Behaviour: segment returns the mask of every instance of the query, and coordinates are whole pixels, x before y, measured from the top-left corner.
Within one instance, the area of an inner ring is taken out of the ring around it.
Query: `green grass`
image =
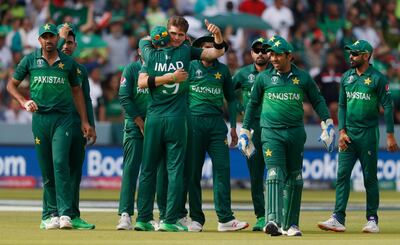
[[[19,200],[24,199],[41,200],[42,196],[42,189],[10,189],[0,188],[0,199],[14,199]],[[105,190],[83,189],[81,191],[81,200],[104,200],[111,201],[119,199],[119,190]],[[321,191],[305,190],[303,193],[303,202],[323,202],[330,203],[334,202],[335,196],[334,190],[325,190]],[[245,189],[234,189],[232,192],[232,202],[241,203],[247,203],[251,202],[250,190]],[[400,192],[392,191],[380,191],[381,203],[390,204],[396,204],[400,203]],[[365,193],[361,192],[351,192],[349,202],[356,203],[365,203]],[[203,198],[205,202],[212,202],[212,190],[208,189],[203,190]]]
[[[380,222],[381,234],[364,234],[360,232],[364,222],[364,212],[349,212],[347,219],[347,231],[343,233],[337,233],[321,231],[315,226],[317,222],[325,219],[329,216],[329,212],[301,212],[301,227],[304,234],[303,237],[271,237],[261,232],[252,232],[248,229],[237,232],[222,233],[216,231],[216,214],[212,211],[206,211],[207,222],[203,233],[173,233],[151,232],[121,231],[116,231],[115,226],[119,217],[114,212],[85,212],[81,215],[89,221],[96,224],[96,229],[91,231],[63,230],[55,230],[49,231],[39,230],[40,212],[0,212],[0,244],[38,244],[65,245],[69,244],[90,245],[115,244],[119,245],[130,244],[186,244],[193,245],[208,244],[228,245],[237,244],[293,244],[299,245],[306,244],[349,244],[353,245],[378,244],[399,244],[400,236],[398,227],[400,218],[400,213],[396,211],[386,211],[380,212]],[[235,213],[237,218],[253,223],[255,219],[251,211],[241,211]]]

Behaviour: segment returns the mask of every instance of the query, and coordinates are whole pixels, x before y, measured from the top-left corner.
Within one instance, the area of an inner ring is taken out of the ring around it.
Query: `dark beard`
[[[269,62],[266,60],[263,61],[261,60],[257,61],[254,63],[260,66],[263,66],[267,64]]]

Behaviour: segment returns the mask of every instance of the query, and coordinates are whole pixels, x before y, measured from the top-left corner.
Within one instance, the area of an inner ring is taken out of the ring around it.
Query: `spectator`
[[[267,7],[262,0],[244,0],[240,3],[239,7],[239,11],[245,13],[256,15],[261,17],[262,14]]]
[[[290,28],[294,24],[294,20],[292,11],[284,4],[283,0],[275,0],[273,5],[265,10],[262,14],[262,19],[271,25],[272,29],[268,31],[268,37],[275,35],[279,35],[285,39],[290,38],[289,32]]]
[[[31,122],[32,120],[32,113],[31,113],[27,111],[22,108],[21,107],[16,99],[11,99],[9,105],[8,109],[4,112],[5,122],[13,124],[27,124]]]
[[[161,25],[162,26],[166,26],[168,18],[167,14],[164,12],[160,6],[160,1],[158,0],[149,0],[148,5],[148,7],[146,9],[146,19],[149,24],[149,29],[151,29],[155,26]]]
[[[100,66],[96,63],[88,64],[87,68],[89,75],[88,81],[89,79],[90,92],[90,96],[92,100],[92,102],[93,108],[95,112],[98,111],[98,100],[103,94],[101,86],[101,70]]]
[[[124,117],[122,107],[119,102],[118,91],[119,87],[119,83],[121,75],[120,72],[118,72],[112,75],[111,74],[111,79],[104,83],[103,96],[98,99],[98,117],[99,121],[119,122],[119,123],[123,121]]]

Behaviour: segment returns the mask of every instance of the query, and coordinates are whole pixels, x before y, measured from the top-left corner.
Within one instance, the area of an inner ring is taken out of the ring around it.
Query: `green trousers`
[[[336,199],[334,212],[339,222],[345,225],[345,212],[349,198],[351,173],[357,160],[360,160],[363,174],[364,185],[366,190],[366,218],[373,217],[378,220],[377,212],[379,205],[379,191],[377,175],[377,160],[379,141],[379,127],[365,128],[355,128],[347,127],[346,130],[351,142],[346,150],[339,152],[336,192]]]
[[[189,198],[190,217],[201,224],[205,224],[205,217],[202,208],[202,197],[201,184],[202,170],[206,152],[208,153],[212,161],[213,179],[213,187],[215,210],[217,214],[219,222],[225,223],[234,219],[233,213],[231,209],[230,165],[230,161],[228,144],[226,135],[228,130],[223,118],[219,116],[213,117],[209,117],[191,116],[192,132],[192,140],[189,160],[190,159]]]
[[[43,186],[43,204],[42,219],[46,219],[53,215],[61,215],[72,216],[73,212],[72,197],[73,197],[69,164],[69,159],[72,136],[72,117],[70,114],[52,113],[47,113],[43,114],[37,113],[33,113],[32,124],[32,130],[34,138],[36,153],[41,171]]]
[[[142,161],[143,141],[143,137],[139,128],[135,125],[125,129],[123,141],[123,169],[119,205],[118,214],[120,215],[125,212],[132,216],[134,213],[134,205],[137,180],[140,168]]]
[[[298,225],[301,201],[301,197],[303,182],[301,173],[304,147],[306,139],[306,134],[303,127],[295,127],[297,128],[277,129],[262,128],[261,140],[263,144],[263,153],[267,169],[266,190],[265,199],[266,221],[273,221],[286,230],[292,225]]]
[[[247,165],[249,170],[251,185],[251,195],[253,203],[254,209],[255,214],[257,218],[264,217],[265,215],[264,187],[264,181],[265,165],[264,161],[263,154],[261,139],[261,134],[260,121],[258,120],[252,124],[251,128],[254,130],[252,140],[256,149],[256,151],[253,157],[249,159],[246,158]]]
[[[71,218],[80,217],[79,201],[80,197],[80,186],[82,175],[82,168],[85,156],[85,150],[86,140],[83,135],[81,128],[81,122],[74,122],[72,128],[72,141],[70,153],[70,171],[72,190],[72,213]]]
[[[187,127],[186,116],[180,117],[147,117],[145,123],[145,134],[142,167],[140,177],[138,195],[138,214],[137,221],[143,222],[147,222],[153,219],[153,209],[156,189],[157,175],[157,170],[162,160],[165,160],[166,168],[168,179],[167,202],[164,222],[170,224],[176,223],[181,205],[182,201],[183,185],[183,177],[187,138]]]

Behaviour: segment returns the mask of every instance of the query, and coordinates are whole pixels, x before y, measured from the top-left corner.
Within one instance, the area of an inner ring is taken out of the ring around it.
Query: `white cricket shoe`
[[[292,225],[287,231],[283,230],[282,229],[282,234],[288,236],[302,236],[302,232],[301,231],[297,225]]]
[[[153,220],[149,221],[149,222],[153,227],[155,231],[159,231],[160,225],[157,221]],[[160,224],[162,222],[161,220]]]
[[[196,221],[192,221],[188,226],[188,231],[191,232],[201,232],[203,230],[203,226],[200,223]]]
[[[364,227],[363,226],[362,232],[367,233],[379,233],[379,228],[375,220],[371,220],[369,221],[368,221]]]
[[[60,229],[72,229],[72,225],[71,220],[69,216],[61,216],[60,219],[59,224],[60,222]]]
[[[116,227],[117,230],[132,230],[132,223],[130,215],[127,213],[125,212],[121,214],[118,225]]]
[[[243,222],[236,219],[234,219],[228,222],[224,223],[222,223],[218,222],[218,231],[236,231],[244,229],[248,227],[250,225],[246,222]]]
[[[40,229],[44,229],[48,230],[61,228],[60,227],[60,223],[58,215],[53,217],[49,218],[45,220],[42,220],[40,225]]]
[[[283,234],[283,232],[282,228],[277,225],[274,221],[269,221],[265,226],[263,229],[264,233],[269,234],[272,236],[279,236]]]
[[[318,227],[323,230],[330,231],[340,232],[344,232],[346,229],[344,225],[343,225],[332,215],[328,220],[321,222],[318,223]]]
[[[191,221],[188,217],[187,218],[186,216],[182,218],[177,221],[177,223],[182,224],[180,225],[186,226],[186,227],[190,225]]]

